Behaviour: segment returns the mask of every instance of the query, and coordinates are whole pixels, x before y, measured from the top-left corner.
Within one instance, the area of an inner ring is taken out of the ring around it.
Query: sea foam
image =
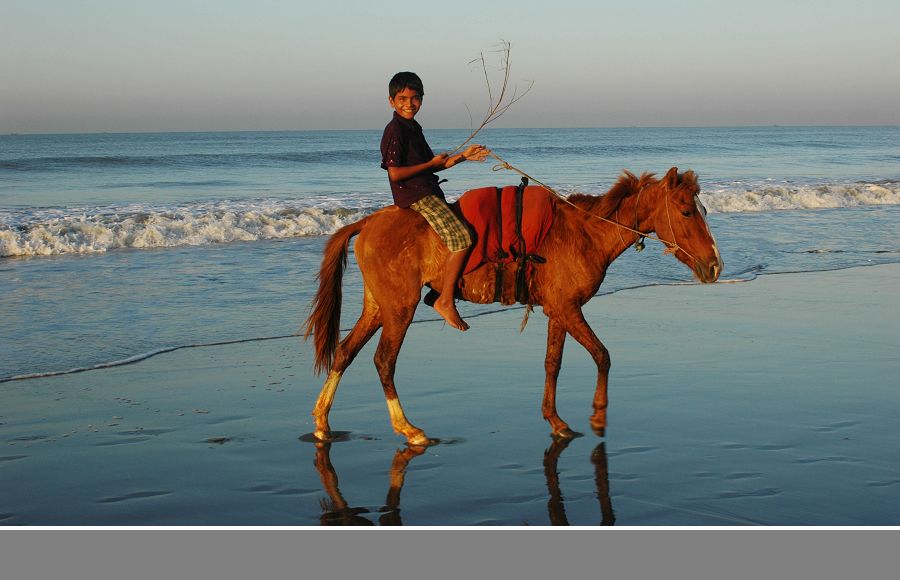
[[[250,241],[330,234],[343,226],[359,219],[368,212],[364,210],[332,210],[316,208],[265,210],[225,210],[205,212],[174,211],[98,214],[63,215],[13,226],[0,225],[0,257],[99,253],[121,248],[145,249],[203,245],[241,241]]]
[[[7,210],[0,212],[0,257],[100,253],[120,248],[149,249],[328,235],[384,205],[385,200],[364,198],[354,207],[343,206],[348,200],[320,200],[320,206],[308,207],[284,201],[248,200],[170,207],[134,206],[52,209]],[[880,183],[814,184],[767,183],[745,184],[739,182],[709,184],[699,197],[711,213],[763,212],[783,210],[812,210],[871,205],[900,205],[900,182],[889,181]]]
[[[827,184],[815,185],[767,184],[759,184],[743,187],[739,184],[707,187],[699,197],[710,212],[724,213],[761,212],[784,210],[806,210],[825,209],[871,205],[891,205],[900,204],[900,183],[892,182],[878,183]]]

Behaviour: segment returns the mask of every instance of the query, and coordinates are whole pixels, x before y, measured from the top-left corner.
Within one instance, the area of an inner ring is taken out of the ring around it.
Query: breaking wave
[[[122,248],[148,249],[327,235],[388,203],[382,196],[361,196],[358,207],[346,207],[347,199],[332,199],[317,207],[303,207],[304,202],[273,201],[269,200],[232,201],[171,207],[135,205],[122,207],[7,210],[0,211],[0,257],[100,253]],[[872,205],[900,205],[900,181],[885,181],[874,183],[796,185],[781,183],[746,184],[738,182],[707,185],[700,196],[710,213],[765,212],[783,210],[811,210]]]
[[[4,220],[0,215],[0,257],[100,253],[122,248],[148,249],[276,239],[330,234],[340,228],[361,218],[376,208],[290,208],[226,206],[217,208],[137,209],[102,213],[84,212],[77,214],[64,210],[44,210],[37,216]]]
[[[900,182],[888,181],[877,183],[827,184],[814,185],[762,184],[742,187],[739,183],[718,187],[706,187],[700,198],[710,212],[724,213],[761,212],[784,210],[806,210],[825,209],[871,205],[893,205],[900,204]]]

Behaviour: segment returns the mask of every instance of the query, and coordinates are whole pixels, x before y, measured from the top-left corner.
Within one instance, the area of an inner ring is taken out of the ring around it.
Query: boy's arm
[[[447,168],[453,165],[448,165],[448,156],[445,154],[439,154],[427,162],[410,166],[390,166],[387,168],[389,179],[394,182],[407,180],[419,174],[428,172],[433,173]]]
[[[392,166],[387,168],[390,181],[403,181],[421,173],[428,172],[434,173],[447,169],[467,160],[483,161],[491,151],[480,145],[472,145],[463,152],[452,156],[450,156],[444,153],[437,155],[429,161],[421,164],[410,166]]]

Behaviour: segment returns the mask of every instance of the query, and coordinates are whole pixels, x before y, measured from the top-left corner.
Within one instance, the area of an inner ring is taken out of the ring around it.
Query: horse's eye
[[[692,213],[690,210],[684,210],[680,213],[685,217],[691,217]]]

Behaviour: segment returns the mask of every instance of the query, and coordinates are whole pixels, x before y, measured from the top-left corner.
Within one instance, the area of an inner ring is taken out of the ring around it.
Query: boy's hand
[[[470,145],[462,154],[464,159],[472,161],[484,161],[491,152],[489,149],[482,145]]]

